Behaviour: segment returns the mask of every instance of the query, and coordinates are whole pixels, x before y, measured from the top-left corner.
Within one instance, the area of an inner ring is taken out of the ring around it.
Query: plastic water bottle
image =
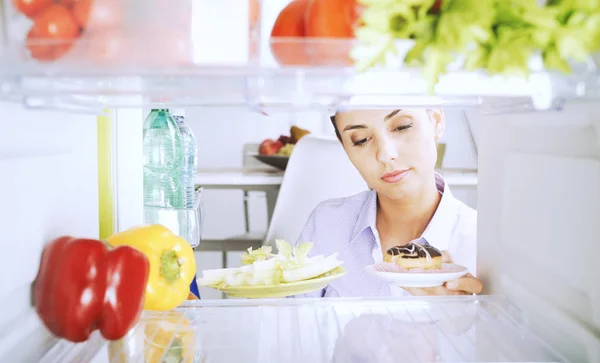
[[[153,109],[145,120],[143,132],[144,174],[144,205],[150,207],[175,208],[184,208],[184,191],[180,179],[180,173],[183,159],[182,136],[176,123],[167,109]]]
[[[185,111],[182,109],[172,109],[171,113],[178,126],[182,136],[183,154],[183,164],[182,164],[180,177],[184,190],[184,204],[186,208],[193,208],[195,200],[195,178],[197,171],[198,160],[197,155],[197,141],[192,131],[185,122]]]

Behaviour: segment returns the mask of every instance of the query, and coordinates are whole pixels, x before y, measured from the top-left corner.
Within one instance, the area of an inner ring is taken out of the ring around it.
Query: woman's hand
[[[404,287],[403,289],[416,296],[454,295],[468,295],[480,293],[483,287],[481,281],[470,274],[465,275],[465,276],[455,280],[449,281],[442,286],[423,288]]]
[[[416,296],[457,295],[464,295],[479,294],[482,290],[483,286],[481,281],[469,273],[466,275],[458,279],[446,282],[444,285],[435,287],[423,288],[403,287],[403,289]],[[442,251],[443,259],[443,263],[452,263],[451,255],[446,251]]]

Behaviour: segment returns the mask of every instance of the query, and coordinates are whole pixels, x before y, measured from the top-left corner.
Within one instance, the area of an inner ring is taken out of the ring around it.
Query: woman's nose
[[[377,157],[378,161],[383,162],[381,163],[386,163],[392,160],[396,160],[398,156],[397,145],[395,145],[394,141],[387,137],[381,137],[378,141],[378,153]]]

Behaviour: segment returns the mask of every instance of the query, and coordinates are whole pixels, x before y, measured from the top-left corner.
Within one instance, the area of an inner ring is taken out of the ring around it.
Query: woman
[[[302,296],[308,297],[414,295],[455,295],[479,293],[482,288],[481,281],[471,275],[475,273],[476,233],[476,211],[454,198],[441,176],[434,171],[437,159],[436,141],[442,136],[445,124],[444,112],[440,110],[412,109],[378,110],[355,110],[338,113],[331,119],[337,135],[351,161],[371,189],[351,197],[330,200],[320,203],[311,214],[298,241],[315,243],[311,255],[338,253],[349,273],[344,277],[334,281],[323,290]],[[444,262],[453,262],[468,268],[470,274],[460,279],[448,282],[443,286],[432,288],[412,288],[396,289],[366,273],[364,267],[383,260],[383,256],[388,249],[394,246],[404,245],[416,240],[420,243],[428,243],[444,252]]]

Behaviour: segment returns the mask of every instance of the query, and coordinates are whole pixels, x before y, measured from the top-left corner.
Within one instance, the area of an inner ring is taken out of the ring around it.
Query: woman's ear
[[[432,120],[435,134],[434,135],[435,140],[437,141],[443,136],[445,129],[445,115],[442,109],[432,109],[428,111],[429,113],[430,119]]]

